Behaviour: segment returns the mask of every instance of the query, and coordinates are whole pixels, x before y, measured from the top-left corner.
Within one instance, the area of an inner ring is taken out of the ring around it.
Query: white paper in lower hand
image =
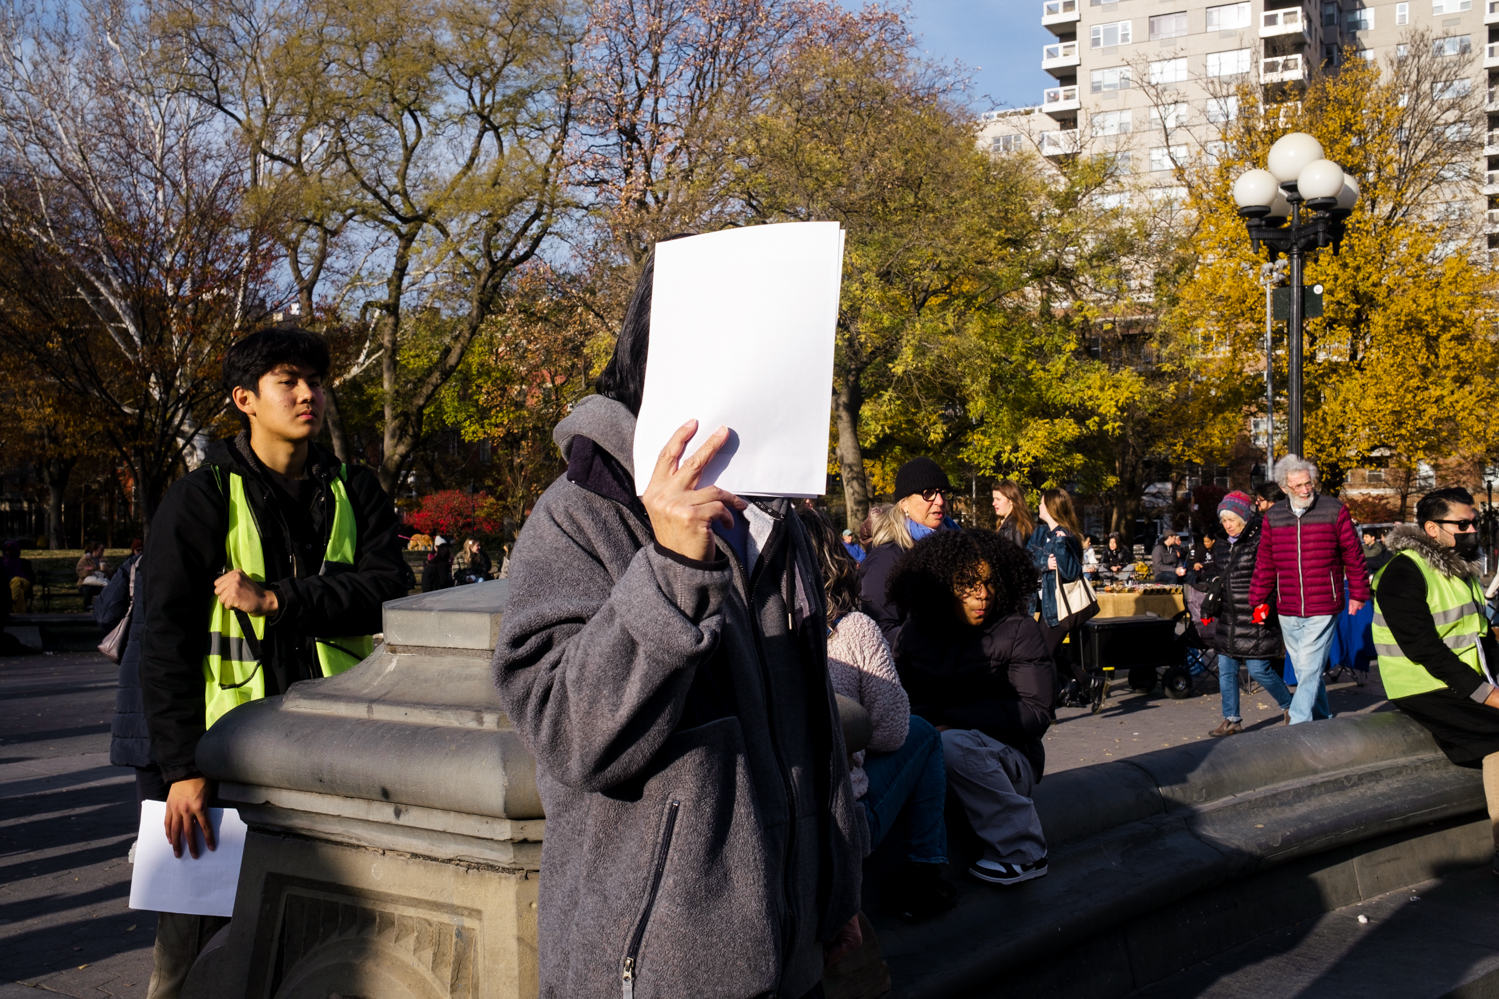
[[[753,226],[659,243],[656,252],[647,371],[634,445],[636,488],[643,494],[662,447],[683,422],[697,418],[700,428],[685,453],[690,454],[719,426],[728,426],[735,434],[699,481],[747,495],[817,496],[825,492],[834,345],[844,240],[838,222],[812,222]]]
[[[245,842],[246,827],[234,809],[212,808],[208,810],[210,822],[214,827],[217,849],[210,851],[200,842],[199,858],[193,859],[185,848],[181,858],[175,857],[164,832],[165,802],[148,800],[141,803],[141,822],[138,835],[129,904],[132,909],[199,915],[232,916]]]

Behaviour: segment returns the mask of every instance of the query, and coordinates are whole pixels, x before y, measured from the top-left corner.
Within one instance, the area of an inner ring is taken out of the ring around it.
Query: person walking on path
[[[322,426],[328,349],[323,337],[298,329],[269,328],[233,342],[223,360],[225,389],[247,429],[236,437],[211,443],[200,467],[170,487],[157,511],[138,575],[142,627],[132,629],[130,644],[138,643],[141,696],[154,770],[137,769],[137,796],[166,801],[165,835],[178,855],[215,847],[207,813],[217,790],[198,768],[195,751],[206,730],[238,705],[286,691],[293,682],[341,673],[369,655],[384,601],[402,595],[401,557],[395,508],[370,469],[344,465],[313,443]],[[199,951],[224,920],[216,917],[160,914],[149,999],[174,999]]]
[[[1361,530],[1361,548],[1367,570],[1371,576],[1379,571],[1393,558],[1393,554],[1388,548],[1376,530],[1366,527]]]
[[[903,557],[891,576],[891,592],[909,616],[898,632],[894,653],[898,671],[916,712],[940,731],[949,783],[983,846],[980,858],[968,869],[973,878],[1007,886],[1046,875],[1048,869],[1046,840],[1031,796],[1046,767],[1043,738],[1051,723],[1057,674],[1039,624],[1023,609],[1036,584],[1036,572],[1026,552],[996,532],[968,529],[928,536]]]
[[[992,504],[997,520],[996,531],[1023,549],[1028,545],[1037,525],[1028,507],[1024,492],[1014,480],[1004,479],[995,484],[992,490]]]
[[[887,594],[887,579],[897,560],[918,540],[939,529],[957,529],[958,525],[946,515],[946,504],[952,490],[947,474],[931,458],[919,457],[906,462],[898,471],[895,486],[896,501],[877,521],[865,559],[860,564],[859,579],[862,611],[876,621],[887,641],[891,641],[900,621],[898,610]]]
[[[827,615],[810,543],[789,499],[744,499],[698,480],[730,431],[720,426],[690,455],[684,449],[699,425],[692,419],[665,440],[653,467],[634,468],[634,436],[645,380],[653,267],[649,257],[596,395],[582,398],[553,432],[568,469],[544,491],[521,530],[512,552],[508,600],[492,670],[507,715],[536,762],[536,784],[549,824],[542,850],[538,920],[539,995],[547,999],[625,995],[717,997],[820,996],[823,967],[858,948],[861,869],[869,832],[856,799],[826,660]],[[637,493],[636,476],[648,478],[643,496]]]
[[[1287,498],[1274,504],[1265,515],[1249,596],[1256,623],[1264,624],[1271,612],[1269,601],[1274,599],[1285,646],[1298,681],[1290,710],[1290,725],[1331,716],[1322,674],[1340,613],[1345,606],[1355,615],[1372,596],[1360,546],[1349,511],[1337,499],[1319,494],[1317,466],[1290,454],[1276,464],[1277,478]]]
[[[1220,601],[1216,614],[1213,646],[1219,654],[1218,671],[1223,722],[1208,733],[1217,738],[1241,732],[1239,673],[1241,665],[1274,698],[1283,715],[1283,722],[1288,721],[1292,697],[1277,668],[1283,657],[1283,646],[1277,618],[1271,614],[1262,626],[1252,622],[1254,606],[1248,597],[1260,547],[1262,518],[1255,510],[1254,497],[1236,490],[1227,494],[1216,509],[1227,538],[1216,566]]]
[[[828,611],[828,667],[835,692],[862,705],[872,718],[872,735],[867,748],[851,755],[850,781],[868,822],[871,850],[897,829],[906,862],[889,886],[889,902],[906,920],[919,921],[950,909],[956,902],[956,888],[940,878],[940,867],[947,863],[947,836],[944,818],[946,785],[941,739],[930,722],[911,714],[910,701],[897,673],[889,647],[872,619],[860,612],[855,563],[844,555],[830,521],[815,510],[798,511],[821,568]]]
[[[1374,639],[1381,679],[1392,704],[1429,730],[1451,763],[1481,770],[1495,844],[1494,873],[1499,875],[1499,685],[1499,645],[1486,615],[1480,576],[1480,543],[1473,497],[1463,488],[1444,488],[1428,493],[1417,502],[1415,526],[1403,525],[1392,529],[1385,540],[1393,555],[1374,580]]]
[[[1039,505],[1040,523],[1027,549],[1040,578],[1040,603],[1042,632],[1048,652],[1057,658],[1057,670],[1069,672],[1073,678],[1064,694],[1064,701],[1101,701],[1106,680],[1103,676],[1091,677],[1083,667],[1076,637],[1069,638],[1080,624],[1078,613],[1087,609],[1080,607],[1063,608],[1058,605],[1057,594],[1058,584],[1073,583],[1083,578],[1082,548],[1076,515],[1068,493],[1060,488],[1043,491]]]

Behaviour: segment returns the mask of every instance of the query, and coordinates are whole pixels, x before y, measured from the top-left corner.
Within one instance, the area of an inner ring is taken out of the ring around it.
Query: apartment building
[[[1120,170],[1146,188],[1170,186],[1172,162],[1193,153],[1196,145],[1210,149],[1215,125],[1238,114],[1234,88],[1249,78],[1267,86],[1295,85],[1325,61],[1339,60],[1345,45],[1357,49],[1361,57],[1381,60],[1397,51],[1412,30],[1425,29],[1454,55],[1463,55],[1472,78],[1451,81],[1454,88],[1487,87],[1489,120],[1483,164],[1486,196],[1499,195],[1499,101],[1493,83],[1499,83],[1499,0],[1402,0],[1388,3],[1351,0],[1242,0],[1232,3],[1190,0],[1039,0],[1042,23],[1056,38],[1039,53],[1042,74],[1038,74],[1039,104],[990,115],[980,138],[998,152],[1033,142],[1046,157],[1084,152],[1115,152]],[[1491,244],[1499,237],[1499,211],[1490,211]]]

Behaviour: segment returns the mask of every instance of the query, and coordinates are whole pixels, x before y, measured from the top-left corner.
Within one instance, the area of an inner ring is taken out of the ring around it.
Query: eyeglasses
[[[1461,520],[1434,520],[1435,523],[1451,525],[1456,526],[1456,531],[1450,533],[1464,533],[1468,532],[1478,524],[1478,519],[1463,519]]]
[[[924,501],[931,502],[938,496],[943,496],[944,498],[950,494],[951,490],[943,488],[921,490],[920,495]]]

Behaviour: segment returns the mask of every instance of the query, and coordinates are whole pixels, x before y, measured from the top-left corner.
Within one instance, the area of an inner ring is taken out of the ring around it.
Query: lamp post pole
[[[1291,229],[1293,234],[1288,253],[1290,264],[1290,307],[1288,349],[1288,453],[1303,456],[1303,336],[1304,328],[1303,273],[1303,255],[1299,238],[1301,227],[1301,199],[1288,197],[1292,210]]]

